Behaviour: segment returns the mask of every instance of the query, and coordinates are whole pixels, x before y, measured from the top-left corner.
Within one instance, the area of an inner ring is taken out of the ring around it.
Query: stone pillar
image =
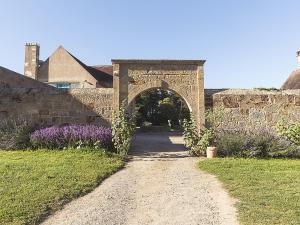
[[[36,43],[26,43],[25,48],[25,58],[24,71],[24,75],[29,77],[33,79],[37,79],[39,63],[39,52],[40,46]]]
[[[124,65],[119,64],[119,63],[112,60],[113,70],[113,87],[114,91],[113,102],[113,106],[114,110],[118,110],[122,103],[123,102],[125,101],[125,104],[127,108],[128,100],[128,73]]]
[[[197,84],[198,89],[197,94],[198,99],[197,100],[198,106],[197,104],[196,120],[197,126],[199,130],[199,131],[205,127],[205,108],[204,89],[204,69],[203,64],[199,65],[198,64],[197,73],[197,78],[198,86]]]

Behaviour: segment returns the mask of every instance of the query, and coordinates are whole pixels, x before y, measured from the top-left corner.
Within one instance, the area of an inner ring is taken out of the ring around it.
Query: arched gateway
[[[182,97],[186,102],[197,123],[198,128],[201,128],[204,124],[205,119],[204,112],[204,73],[203,66],[205,62],[204,60],[128,60],[112,59],[113,69],[113,85],[114,91],[113,106],[116,111],[124,100],[127,105],[131,103],[137,95],[149,89],[155,88],[159,88],[172,90]]]

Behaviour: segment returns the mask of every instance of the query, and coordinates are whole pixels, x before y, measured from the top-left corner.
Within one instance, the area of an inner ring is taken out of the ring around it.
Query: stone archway
[[[199,129],[203,127],[205,122],[204,103],[204,73],[203,66],[205,62],[204,60],[123,60],[115,59],[112,60],[113,70],[113,85],[114,91],[113,104],[114,110],[117,110],[122,102],[125,101],[127,105],[138,95],[144,91],[153,88],[159,88],[172,90],[181,96],[185,100],[189,107],[191,112],[195,119]]]

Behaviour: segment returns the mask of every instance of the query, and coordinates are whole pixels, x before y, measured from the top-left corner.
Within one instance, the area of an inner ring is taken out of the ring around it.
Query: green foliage
[[[75,150],[70,149],[66,150],[58,150],[18,151],[0,151],[0,224],[10,225],[25,224],[40,224],[40,218],[56,210],[61,209],[62,205],[93,190],[103,179],[117,171],[124,164],[120,157],[105,154],[103,151],[94,151],[89,149]]]
[[[279,123],[278,121],[276,128],[278,135],[285,138],[290,141],[295,145],[299,147],[300,145],[300,123],[287,124],[282,121],[280,121]]]
[[[243,136],[235,134],[225,134],[217,141],[218,153],[219,155],[224,156],[230,156],[243,157],[244,153],[243,154],[244,148],[244,140],[245,140]]]
[[[186,119],[183,120],[183,135],[185,146],[186,148],[191,149],[197,144],[199,140],[199,136],[197,131],[197,127],[195,123],[195,121],[193,117],[192,116],[190,120]]]
[[[206,154],[207,147],[211,146],[213,144],[214,136],[213,130],[210,128],[205,128],[204,130],[200,132],[200,137],[196,145],[191,148],[190,153],[192,155],[201,156]]]
[[[161,124],[168,124],[169,119],[172,122],[170,123],[175,123],[175,121],[178,121],[178,116],[176,112],[176,110],[177,110],[175,105],[170,97],[167,97],[160,101],[159,102],[158,112],[156,116],[157,116],[161,122]]]
[[[245,147],[247,147],[244,152],[246,157],[262,158],[266,158],[271,156],[271,153],[276,151],[280,148],[279,145],[278,139],[275,137],[271,137],[271,139],[268,135],[264,135],[258,136],[260,135],[257,135],[248,137],[249,139],[249,141]]]
[[[254,88],[255,90],[268,91],[280,91],[280,89],[274,87],[268,88],[264,87],[260,87],[258,88]]]
[[[180,125],[180,121],[181,121],[185,118],[189,118],[189,110],[184,100],[179,96],[169,91],[158,89],[153,89],[148,91],[144,92],[138,96],[135,100],[136,110],[135,108],[137,118],[136,119],[138,126],[143,126],[144,123],[149,122],[153,125],[157,126],[166,125],[168,124],[168,120],[171,120],[171,125]]]
[[[33,122],[33,121],[22,118],[12,119],[14,118],[9,118],[0,122],[0,149],[6,150],[23,149],[24,149],[30,146],[30,133],[37,127]]]
[[[216,129],[221,123],[224,116],[224,111],[221,109],[213,109],[215,110],[208,109],[210,110],[206,110],[205,115],[206,121],[206,125],[207,127],[211,127]]]
[[[300,198],[300,160],[280,159],[257,159],[225,158],[210,160],[199,161],[199,168],[218,176],[217,177],[222,181],[224,186],[234,198],[238,200],[236,204],[238,211],[240,223],[246,225],[269,225],[273,224],[280,225],[293,225],[300,224],[300,210],[299,206]]]
[[[205,128],[202,132],[201,130],[200,134],[198,133],[196,123],[195,125],[195,121],[192,116],[190,120],[185,119],[183,122],[183,136],[185,144],[185,146],[189,149],[189,153],[192,155],[201,156],[199,155],[204,155],[206,152],[207,147],[211,145],[213,143],[214,137],[214,133],[212,129],[210,128]]]
[[[123,102],[120,108],[117,112],[115,112],[112,123],[112,138],[114,146],[115,149],[118,154],[123,156],[128,154],[128,152],[130,149],[132,142],[133,135],[135,130],[135,126],[134,117],[132,117],[126,112],[126,108],[124,102]]]

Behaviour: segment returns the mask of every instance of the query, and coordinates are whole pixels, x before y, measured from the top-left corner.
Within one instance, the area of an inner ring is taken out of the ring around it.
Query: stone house
[[[85,64],[65,49],[64,47],[60,46],[44,61],[39,60],[39,56],[40,46],[35,43],[27,43],[25,46],[25,56],[24,75],[25,75],[31,78],[58,88],[111,88],[113,80],[112,75],[112,66],[89,66]]]

